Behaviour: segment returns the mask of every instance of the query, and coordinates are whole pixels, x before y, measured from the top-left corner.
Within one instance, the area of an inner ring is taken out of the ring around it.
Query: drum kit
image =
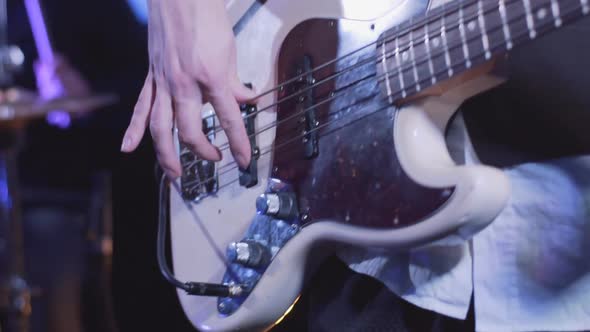
[[[31,309],[31,298],[32,290],[26,280],[24,262],[23,233],[19,197],[17,156],[24,130],[29,123],[43,119],[51,112],[57,110],[70,113],[86,112],[99,109],[116,102],[117,98],[111,95],[95,95],[79,97],[61,97],[49,99],[42,98],[36,93],[12,86],[14,76],[24,64],[24,56],[17,46],[7,45],[7,9],[6,0],[0,0],[0,332],[29,331],[28,322]],[[38,28],[42,22],[31,20],[32,29]],[[39,33],[35,37],[39,54],[43,53],[40,48]],[[35,10],[40,10],[38,3],[27,1],[29,8],[33,4]]]

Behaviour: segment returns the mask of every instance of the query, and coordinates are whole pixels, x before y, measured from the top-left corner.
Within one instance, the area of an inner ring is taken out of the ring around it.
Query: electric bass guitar
[[[589,0],[454,0],[441,5],[425,0],[268,0],[230,0],[226,7],[236,27],[239,78],[263,94],[255,104],[240,106],[252,148],[253,159],[246,169],[239,168],[230,155],[227,140],[211,108],[203,112],[203,129],[208,138],[223,151],[224,159],[217,163],[200,160],[177,141],[184,175],[168,191],[174,277],[165,266],[166,276],[179,287],[178,296],[188,318],[200,331],[266,330],[281,320],[299,296],[307,277],[324,256],[344,245],[385,250],[405,250],[435,243],[463,242],[488,225],[499,213],[509,197],[509,182],[500,170],[481,165],[457,165],[449,155],[445,141],[445,127],[463,100],[503,82],[493,74],[494,59],[519,46],[590,13]]]

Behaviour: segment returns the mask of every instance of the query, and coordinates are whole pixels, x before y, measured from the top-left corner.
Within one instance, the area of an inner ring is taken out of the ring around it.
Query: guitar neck
[[[582,17],[590,12],[590,0],[456,0],[436,8],[424,16],[416,17],[387,31],[381,36],[378,48],[378,70],[383,89],[391,101],[409,97],[433,85],[458,75],[494,57],[561,27]]]

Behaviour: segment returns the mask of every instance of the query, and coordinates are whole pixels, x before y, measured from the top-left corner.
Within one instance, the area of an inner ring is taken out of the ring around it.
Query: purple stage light
[[[53,67],[55,60],[53,49],[52,49],[40,4],[38,0],[25,0],[25,4],[39,58],[40,65],[36,70],[37,82],[40,95],[44,99],[50,99],[59,97],[63,95],[63,88],[59,80],[53,77],[53,72],[49,70],[47,66]],[[68,128],[72,122],[69,113],[62,111],[56,110],[49,113],[46,118],[47,122],[52,125],[62,128]]]

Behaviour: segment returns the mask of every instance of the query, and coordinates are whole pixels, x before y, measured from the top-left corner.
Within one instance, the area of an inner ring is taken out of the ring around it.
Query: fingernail
[[[236,160],[238,164],[242,169],[246,169],[248,167],[249,163],[248,157],[247,156],[242,154],[238,154],[237,156],[236,154]]]
[[[215,161],[221,161],[222,159],[222,154],[221,150],[217,147],[215,145],[215,147],[217,154],[217,160]]]
[[[165,172],[170,180],[173,181],[180,177],[180,173],[179,175],[176,171],[170,169],[166,169]]]
[[[129,137],[125,137],[122,143],[121,147],[121,151],[124,152],[128,152],[128,150],[132,142],[132,139]]]

